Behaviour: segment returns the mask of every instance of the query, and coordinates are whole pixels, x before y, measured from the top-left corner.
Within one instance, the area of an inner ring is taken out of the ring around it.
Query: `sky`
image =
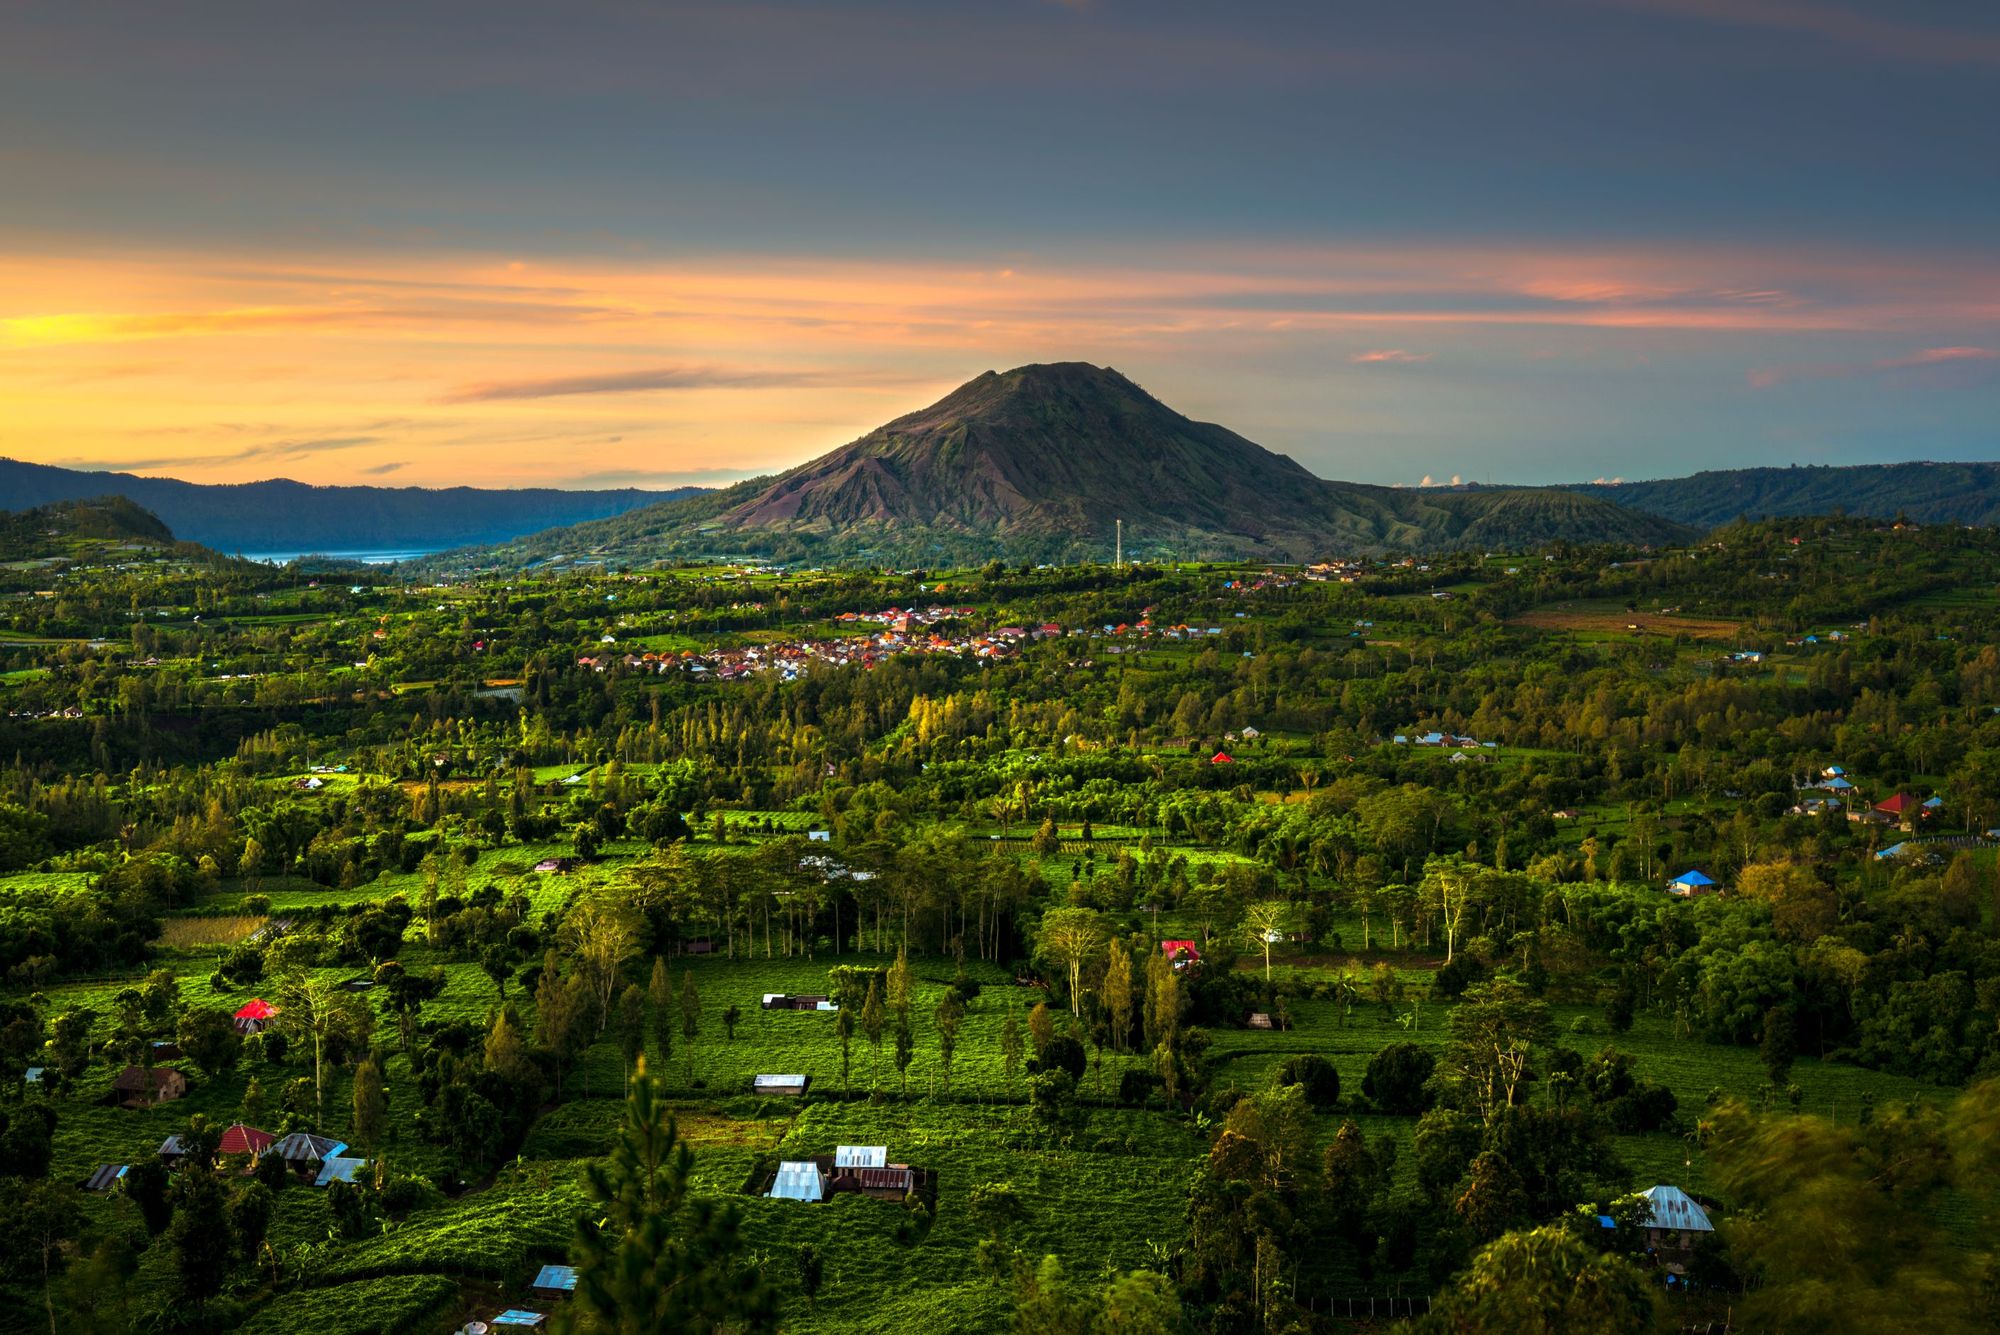
[[[1181,412],[1226,425],[1328,477],[1385,483],[1659,477],[1753,465],[2000,457],[2000,7],[1980,0],[1312,0],[664,4],[633,0],[295,5],[246,0],[25,3],[0,8],[0,456],[201,481],[670,487],[774,472],[834,448],[988,370],[1058,359],[1113,365]]]

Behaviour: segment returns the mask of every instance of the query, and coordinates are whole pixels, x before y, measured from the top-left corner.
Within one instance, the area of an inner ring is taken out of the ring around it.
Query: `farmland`
[[[1350,1303],[1458,1309],[1468,1268],[1529,1238],[1607,1258],[1663,1327],[1794,1310],[1785,1236],[1739,1222],[1792,1214],[1824,1233],[1827,1174],[1876,1154],[1922,1155],[1937,1171],[1893,1190],[1841,1180],[1911,1240],[1900,1261],[1842,1254],[1857,1293],[1922,1282],[1974,1315],[1994,1185],[1964,1128],[1990,1115],[2000,997],[1994,826],[2000,823],[2000,662],[1991,600],[1941,592],[2000,558],[1987,534],[1796,522],[1735,528],[1687,552],[1574,551],[1329,566],[1003,567],[913,575],[686,566],[409,586],[248,566],[188,550],[60,543],[0,603],[0,1040],[0,1207],[15,1222],[0,1329],[447,1331],[510,1307],[585,1315],[590,1303],[530,1291],[543,1265],[579,1264],[590,1287],[623,1242],[596,1182],[623,1171],[655,1097],[692,1159],[659,1218],[715,1245],[705,1276],[738,1285],[723,1324],[805,1331],[1077,1329],[1099,1308],[1142,1330],[1348,1330]],[[233,1125],[322,1135],[356,1166],[351,1184],[251,1168],[249,1150],[203,1167],[205,1137]],[[762,1195],[781,1164],[830,1163],[842,1146],[879,1146],[915,1185],[806,1201]],[[1640,1190],[1685,1190],[1718,1222],[1700,1242],[1649,1236]],[[765,1075],[810,1076],[803,1095],[755,1091]],[[769,1009],[769,994],[829,998],[830,1009]],[[102,1165],[129,1167],[110,1191],[81,1191]],[[156,1174],[169,1136],[198,1150]]]

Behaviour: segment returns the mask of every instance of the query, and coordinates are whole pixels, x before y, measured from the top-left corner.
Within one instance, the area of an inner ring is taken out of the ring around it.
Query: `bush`
[[[1278,1068],[1273,1083],[1279,1086],[1297,1085],[1302,1087],[1308,1102],[1317,1110],[1324,1111],[1338,1104],[1340,1096],[1340,1080],[1338,1072],[1326,1059],[1315,1054],[1304,1054],[1290,1057]]]
[[[1408,1115],[1424,1112],[1431,1102],[1426,1086],[1435,1066],[1435,1058],[1426,1050],[1412,1043],[1404,1042],[1382,1049],[1371,1059],[1364,1077],[1363,1091],[1383,1112]]]
[[[1050,1071],[1066,1071],[1074,1081],[1081,1081],[1087,1068],[1087,1056],[1081,1043],[1065,1035],[1059,1035],[1050,1041],[1039,1058],[1030,1058],[1027,1065],[1029,1075]]]
[[[1160,1088],[1162,1083],[1159,1076],[1152,1071],[1128,1069],[1122,1073],[1118,1089],[1118,1098],[1121,1103],[1130,1106],[1141,1106],[1148,1101],[1154,1091]]]

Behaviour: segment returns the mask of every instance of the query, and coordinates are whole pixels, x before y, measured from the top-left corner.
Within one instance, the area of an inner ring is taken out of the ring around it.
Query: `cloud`
[[[1359,352],[1351,356],[1349,360],[1355,364],[1404,364],[1425,362],[1430,359],[1430,353],[1415,353],[1400,349],[1384,349]]]
[[[550,378],[474,383],[460,388],[447,395],[443,401],[456,403],[545,398],[575,395],[694,390],[720,388],[749,389],[809,386],[826,382],[826,372],[741,369],[694,366],[665,366],[633,370]]]
[[[1923,349],[1903,356],[1883,358],[1868,362],[1836,362],[1767,367],[1750,370],[1747,376],[1750,387],[1762,390],[1793,381],[1841,379],[1882,375],[1895,372],[1947,367],[1962,364],[2000,361],[2000,348],[1957,345]]]
[[[566,476],[553,484],[570,489],[583,489],[605,487],[676,488],[694,486],[708,487],[735,483],[758,473],[734,469],[660,470],[637,468],[618,468]]]
[[[368,476],[383,476],[399,470],[407,466],[405,462],[399,461],[394,461],[362,468],[357,470],[360,474]]]
[[[115,472],[169,468],[201,468],[244,463],[262,459],[274,460],[295,458],[356,448],[375,443],[381,438],[373,435],[356,435],[271,441],[248,446],[235,451],[198,455],[163,456],[128,459],[61,458],[54,461],[56,466],[87,471]]]

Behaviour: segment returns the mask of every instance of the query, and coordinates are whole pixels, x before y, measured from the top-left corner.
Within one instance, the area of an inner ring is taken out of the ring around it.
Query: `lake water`
[[[355,550],[258,552],[242,552],[245,559],[271,564],[281,565],[305,556],[313,556],[372,565],[382,565],[418,559],[440,549],[359,549]]]

